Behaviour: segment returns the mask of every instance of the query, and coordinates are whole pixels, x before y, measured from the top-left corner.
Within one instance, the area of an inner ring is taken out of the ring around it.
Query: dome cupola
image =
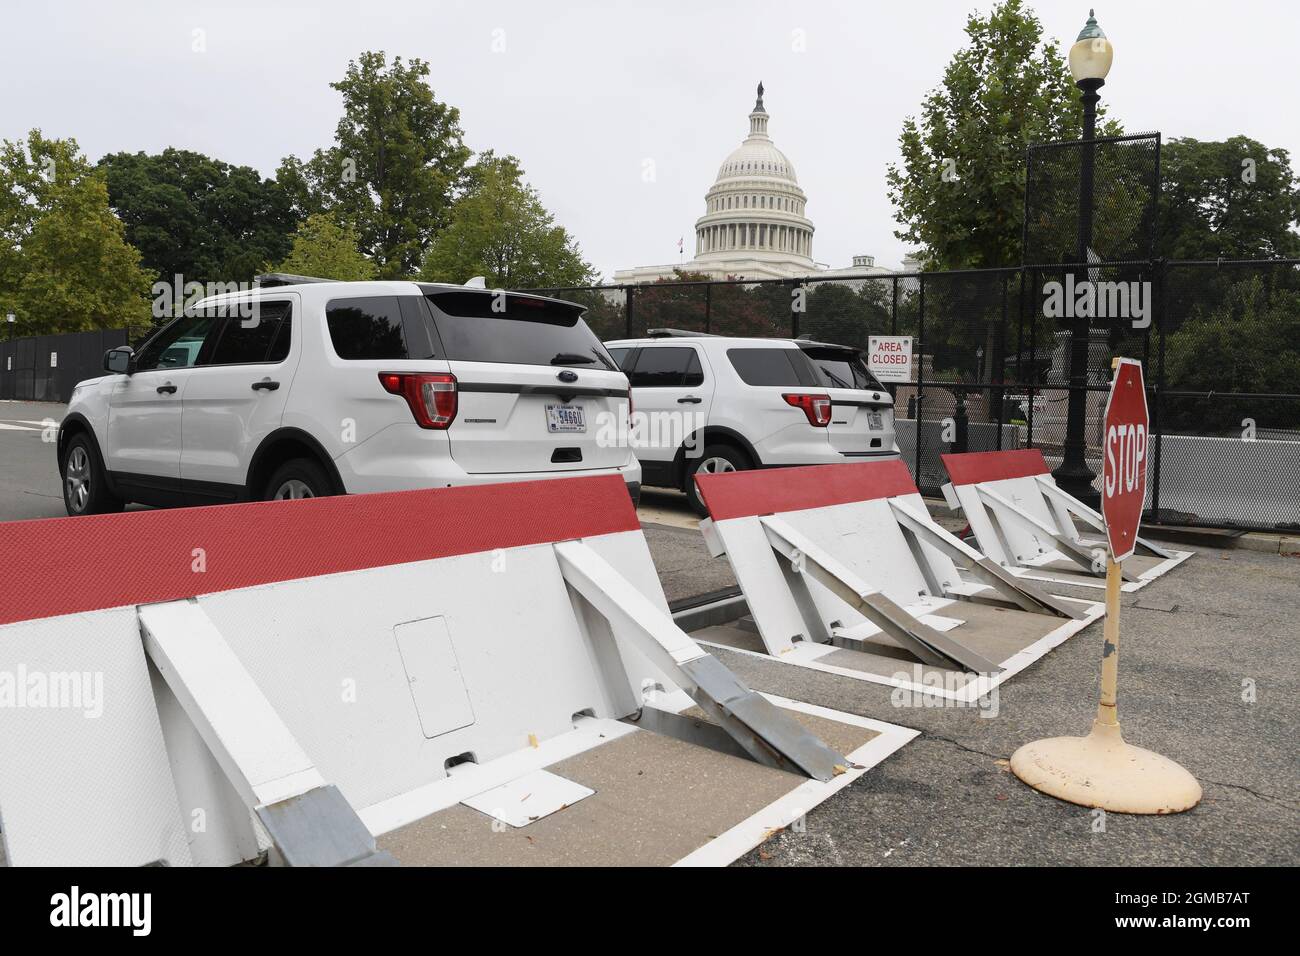
[[[806,197],[799,185],[793,165],[772,141],[768,131],[769,116],[763,104],[764,88],[760,81],[755,104],[749,115],[749,134],[723,162],[712,187],[706,192],[706,213],[697,222],[696,259],[734,259],[739,255],[763,260],[788,262],[803,267],[811,267],[813,225],[805,214]]]

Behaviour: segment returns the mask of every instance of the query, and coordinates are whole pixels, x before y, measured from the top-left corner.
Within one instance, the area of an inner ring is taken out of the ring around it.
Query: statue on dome
[[[755,112],[764,111],[763,102],[764,87],[761,81],[760,81],[757,87],[757,100],[754,109]]]

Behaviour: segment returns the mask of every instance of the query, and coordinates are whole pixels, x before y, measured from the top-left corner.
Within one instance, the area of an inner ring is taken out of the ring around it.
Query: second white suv
[[[897,458],[892,396],[870,373],[856,348],[796,339],[734,338],[663,329],[650,331],[648,338],[609,341],[606,348],[628,376],[636,402],[631,441],[642,464],[644,484],[684,489],[697,513],[705,514],[693,480],[695,473]]]
[[[127,501],[158,505],[308,497],[608,473],[621,475],[636,501],[642,471],[626,442],[609,441],[607,419],[626,422],[630,400],[627,379],[581,317],[582,307],[561,300],[468,287],[406,282],[293,282],[282,277],[255,290],[204,299],[158,332],[136,352],[122,346],[105,354],[107,375],[77,384],[58,435],[58,460],[67,510],[73,515],[120,510]]]

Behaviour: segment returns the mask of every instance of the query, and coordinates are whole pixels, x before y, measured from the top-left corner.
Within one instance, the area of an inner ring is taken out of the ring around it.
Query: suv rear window
[[[821,385],[825,387],[860,389],[883,391],[883,387],[871,374],[858,353],[851,350],[821,347],[803,347],[802,351],[811,360]]]
[[[446,358],[452,360],[533,365],[584,366],[617,370],[617,365],[582,318],[578,307],[555,301],[493,292],[447,291],[426,293]]]
[[[326,305],[326,321],[331,341],[337,355],[343,360],[376,360],[405,359],[409,355],[403,331],[402,314],[398,298],[393,295],[330,300]]]
[[[816,384],[814,373],[801,351],[795,348],[761,347],[740,347],[727,349],[727,354],[731,364],[745,384],[756,386],[807,386]]]

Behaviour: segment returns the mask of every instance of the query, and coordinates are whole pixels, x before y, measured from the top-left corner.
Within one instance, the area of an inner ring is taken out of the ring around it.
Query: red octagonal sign
[[[1134,552],[1146,491],[1149,422],[1141,361],[1118,357],[1105,415],[1102,508],[1111,555],[1116,562],[1122,561]]]

